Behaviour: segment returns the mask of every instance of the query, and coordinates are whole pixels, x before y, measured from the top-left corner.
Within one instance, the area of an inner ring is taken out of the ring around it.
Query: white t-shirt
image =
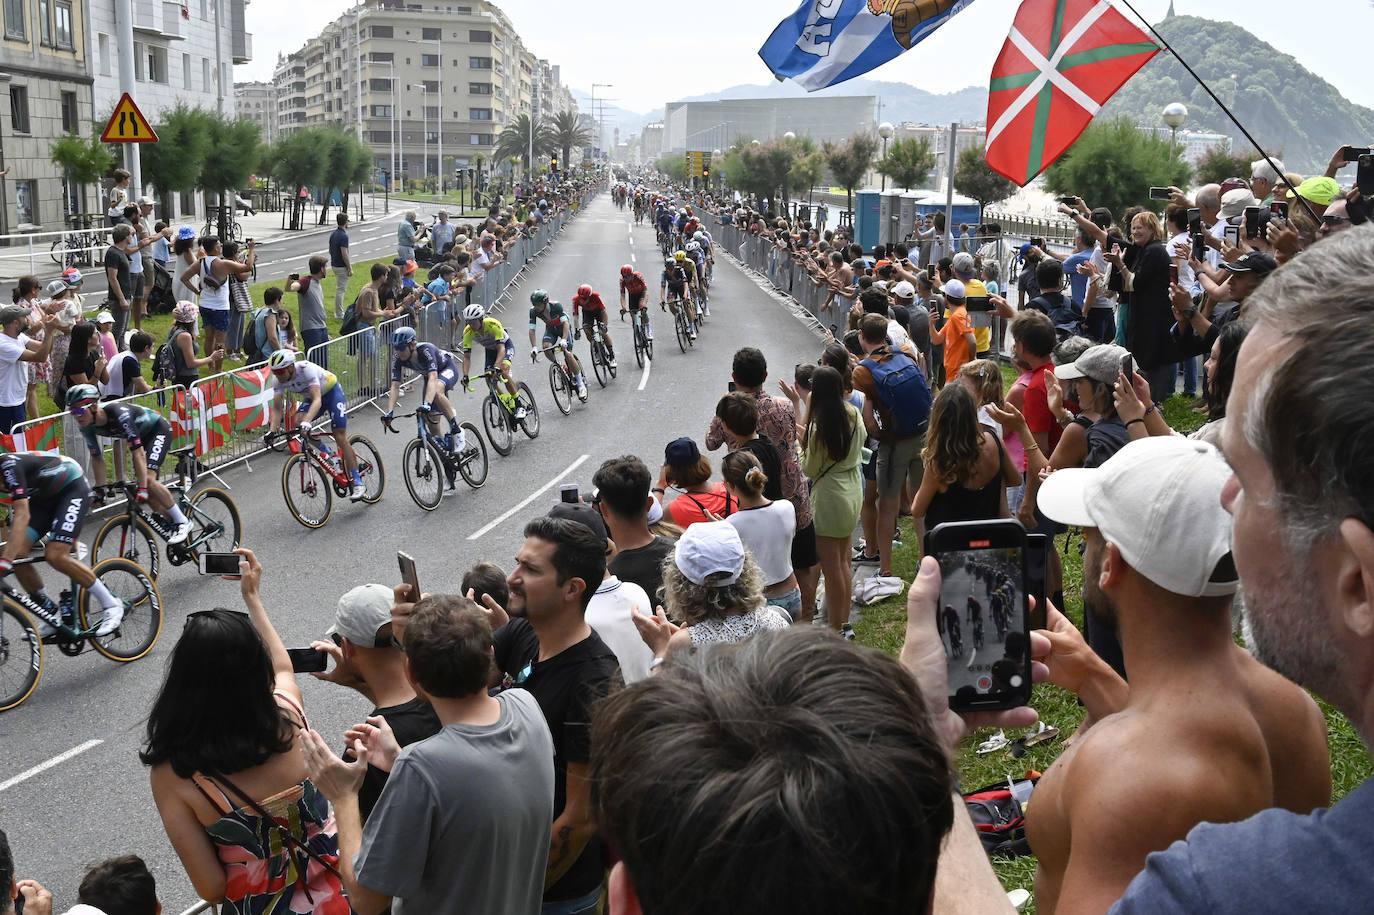
[[[632,582],[623,582],[611,574],[604,580],[589,603],[585,615],[586,622],[615,654],[619,662],[624,682],[628,684],[647,678],[653,655],[634,625],[632,611],[636,609],[646,615],[653,615],[653,606],[643,588]]]
[[[473,261],[471,271],[474,278],[480,281],[484,279],[485,273],[489,271],[494,264],[495,260],[495,253],[489,253],[486,249],[481,249]]]
[[[100,393],[105,396],[122,397],[126,396],[125,390],[126,382],[125,376],[131,362],[134,366],[138,366],[138,357],[127,351],[119,354],[107,364],[109,383],[99,383]]]
[[[752,554],[761,571],[766,587],[787,579],[793,570],[791,555],[792,544],[796,529],[796,510],[790,501],[782,498],[762,507],[736,510],[725,519],[735,526],[744,545]]]
[[[1178,258],[1175,254],[1175,246],[1179,244],[1186,244],[1191,245],[1191,238],[1185,230],[1168,239],[1167,245],[1171,260],[1175,260],[1178,265],[1179,281],[1180,285],[1187,289],[1195,296],[1201,294],[1201,287],[1194,270],[1190,265],[1187,258]]]
[[[28,381],[27,366],[20,362],[20,358],[26,350],[30,337],[22,332],[16,338],[0,332],[0,406],[11,407],[24,404],[26,400]]]

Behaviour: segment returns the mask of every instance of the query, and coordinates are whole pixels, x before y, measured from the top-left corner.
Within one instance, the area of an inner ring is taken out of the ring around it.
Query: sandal
[[[1059,735],[1059,730],[1055,727],[1048,725],[1043,721],[1037,721],[1034,731],[1024,737],[1025,746],[1030,747],[1056,739]]]
[[[1003,731],[999,729],[996,733],[976,747],[976,754],[980,756],[987,755],[1001,750],[1007,747],[1009,743],[1008,739]]]

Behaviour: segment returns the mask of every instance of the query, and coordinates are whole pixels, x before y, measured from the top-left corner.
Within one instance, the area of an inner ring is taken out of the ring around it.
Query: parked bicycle
[[[242,545],[242,521],[235,502],[227,492],[217,487],[205,487],[192,494],[188,491],[196,484],[198,466],[192,446],[172,452],[177,456],[177,482],[166,485],[177,505],[194,526],[191,536],[181,543],[166,545],[166,560],[176,567],[189,562],[196,567],[200,552],[229,552]],[[120,481],[95,489],[101,496],[122,495],[127,499],[123,509],[102,523],[92,542],[93,562],[116,556],[129,560],[146,569],[154,580],[158,579],[160,570],[159,541],[166,543],[171,531],[161,516],[136,500],[137,484]]]
[[[482,409],[483,424],[489,441],[499,455],[508,456],[513,449],[515,429],[519,428],[531,440],[538,437],[540,426],[537,404],[531,390],[525,382],[519,382],[517,386],[516,404],[525,407],[525,417],[517,419],[513,408],[508,408],[500,397],[504,384],[504,377],[499,369],[492,369],[475,376],[462,379],[465,387],[473,378],[481,378],[485,380],[488,390]]]
[[[316,429],[288,433],[287,448],[291,453],[282,467],[282,490],[289,511],[300,524],[313,529],[322,528],[331,516],[334,496],[348,498],[351,482],[339,454],[322,443],[324,438]],[[385,485],[385,471],[379,450],[366,436],[354,434],[348,440],[357,458],[357,469],[363,481],[365,492],[361,500],[369,505],[380,501]]]
[[[224,226],[226,231],[223,236],[219,236],[220,226],[218,221],[212,218],[202,227],[201,237],[214,235],[220,237],[221,242],[234,241],[243,237],[243,227],[237,220],[226,220]]]
[[[443,437],[435,434],[429,421],[435,413],[428,405],[422,405],[414,411],[397,415],[395,419],[415,417],[416,421],[416,437],[407,444],[403,457],[403,479],[413,500],[425,511],[434,511],[442,501],[446,483],[448,492],[455,489],[455,477],[460,474],[472,489],[480,488],[486,481],[489,469],[489,460],[481,434],[472,423],[460,424],[463,442],[455,442],[455,448],[448,448]],[[388,418],[383,418],[384,432],[398,432]]]
[[[123,604],[125,614],[117,629],[105,636],[94,635],[103,615],[98,603],[93,607],[89,590],[74,582],[61,592],[57,610],[48,610],[11,584],[11,578],[0,579],[0,712],[10,710],[27,700],[36,689],[44,670],[44,645],[51,644],[66,656],[79,656],[88,644],[98,653],[113,661],[128,663],[146,656],[157,642],[163,623],[163,604],[155,582],[143,568],[125,558],[110,558],[94,565],[95,577]],[[15,560],[15,566],[45,563],[42,553]],[[41,637],[35,620],[45,622],[56,630],[51,636]]]
[[[549,377],[551,390],[555,404],[563,415],[570,415],[572,408],[572,403],[574,396],[584,404],[588,401],[586,395],[579,392],[563,361],[557,359],[557,348],[545,346],[543,350],[544,355],[550,358]]]
[[[50,250],[50,256],[55,263],[64,268],[71,267],[89,267],[94,264],[95,252],[103,243],[99,234],[92,231],[78,230],[63,234],[53,241]]]

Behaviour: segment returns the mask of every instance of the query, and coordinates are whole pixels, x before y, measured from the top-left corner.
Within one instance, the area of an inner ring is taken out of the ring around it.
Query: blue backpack
[[[932,399],[928,383],[916,362],[904,353],[894,351],[889,357],[880,362],[871,358],[861,361],[872,375],[879,401],[892,418],[895,428],[888,430],[898,438],[909,438],[924,432],[930,415]]]

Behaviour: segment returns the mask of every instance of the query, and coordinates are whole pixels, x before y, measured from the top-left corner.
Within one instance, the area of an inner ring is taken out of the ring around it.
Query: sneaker
[[[101,621],[95,632],[96,637],[102,637],[110,635],[118,628],[124,617],[124,608],[122,604],[104,609]]]
[[[517,404],[514,411],[514,417],[516,421],[523,421],[527,414],[526,408],[522,404]]]
[[[454,450],[454,434],[450,432],[443,435],[441,439],[444,449],[451,452]]]
[[[976,754],[980,756],[988,755],[1006,748],[1010,742],[1003,731],[999,728],[991,737],[979,744],[976,750]]]
[[[616,359],[612,356],[608,358],[608,367],[612,369],[619,368]]]
[[[586,400],[588,395],[585,381],[579,381],[577,387],[577,394],[580,400]]]
[[[168,541],[169,545],[175,545],[183,542],[191,535],[194,525],[189,519],[174,527],[168,537]]]
[[[850,623],[843,623],[840,629],[840,634],[843,639],[851,641],[855,639],[855,633]]]
[[[876,554],[868,555],[858,551],[852,558],[852,564],[857,565],[867,565],[876,566],[880,564],[880,556]]]
[[[350,501],[355,502],[361,501],[366,494],[366,489],[360,480],[355,480],[351,485],[349,492],[349,497]]]
[[[654,339],[653,331],[652,327],[648,327],[645,332],[645,336],[648,341],[652,342]]]
[[[37,632],[41,639],[48,639],[57,635],[57,629],[44,620],[39,619],[35,621],[37,625]]]

